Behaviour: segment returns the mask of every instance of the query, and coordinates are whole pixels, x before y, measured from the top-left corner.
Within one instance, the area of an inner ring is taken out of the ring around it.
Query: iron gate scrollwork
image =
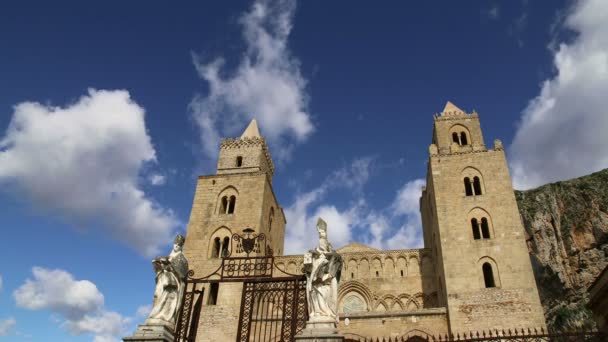
[[[306,280],[304,276],[298,277],[264,279],[257,279],[245,282],[242,295],[237,342],[284,342],[293,341],[295,335],[304,329],[308,318],[308,312],[306,300]]]
[[[192,281],[186,283],[186,290],[182,299],[182,306],[177,321],[174,338],[174,342],[195,342],[196,339],[201,312],[204,293],[204,282],[190,282]],[[191,276],[193,272],[191,270],[188,275]]]

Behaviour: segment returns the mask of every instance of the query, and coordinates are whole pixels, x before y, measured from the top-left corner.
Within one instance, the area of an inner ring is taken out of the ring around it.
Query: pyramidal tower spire
[[[252,119],[252,120],[241,136],[240,139],[247,138],[261,138],[256,119]]]
[[[448,100],[441,114],[444,115],[464,114],[466,113],[461,109],[459,108],[451,102],[449,101]]]

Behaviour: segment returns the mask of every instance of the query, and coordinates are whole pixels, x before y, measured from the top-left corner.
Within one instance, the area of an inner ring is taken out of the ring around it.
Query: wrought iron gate
[[[308,317],[306,297],[306,278],[302,275],[293,275],[281,270],[290,277],[273,277],[274,261],[273,250],[266,245],[265,234],[255,234],[252,229],[245,229],[242,234],[234,234],[232,238],[233,242],[228,253],[222,255],[221,263],[215,271],[201,278],[195,278],[193,269],[189,271],[186,281],[186,290],[182,298],[182,304],[175,331],[175,342],[195,342],[202,309],[204,289],[207,284],[227,282],[243,282],[243,287],[237,336],[237,342],[291,342],[296,334],[304,328]],[[250,256],[254,251],[256,256]]]
[[[286,342],[293,341],[295,335],[304,329],[308,316],[306,297],[306,282],[305,277],[298,277],[263,279],[250,280],[244,283],[239,321],[239,329],[236,342]]]

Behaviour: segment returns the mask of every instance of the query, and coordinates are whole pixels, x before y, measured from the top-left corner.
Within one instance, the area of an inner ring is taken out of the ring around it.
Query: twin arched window
[[[471,219],[471,223],[473,234],[474,239],[477,240],[481,239],[483,236],[483,239],[489,239],[490,237],[490,230],[488,222],[488,220],[486,217],[482,217],[480,223],[477,218],[473,218]]]
[[[480,178],[477,176],[473,177],[472,183],[470,177],[465,177],[464,180],[464,184],[466,197],[467,196],[482,195],[482,190]]]
[[[468,143],[467,134],[463,131],[459,132],[453,132],[452,135],[452,141],[457,144],[461,146],[465,146],[469,144]]]
[[[219,214],[233,214],[234,212],[236,200],[236,196],[232,195],[233,196],[222,196],[219,210]]]
[[[213,244],[211,257],[214,258],[223,257],[227,257],[229,254],[229,246],[230,238],[228,237],[224,237],[222,241],[220,238],[221,237],[217,237],[213,240]]]

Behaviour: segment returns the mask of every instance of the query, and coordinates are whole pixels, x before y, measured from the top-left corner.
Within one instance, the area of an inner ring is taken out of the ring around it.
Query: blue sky
[[[153,293],[152,255],[168,253],[172,236],[187,224],[197,175],[213,173],[219,137],[239,135],[253,117],[257,119],[275,160],[274,190],[288,217],[286,252],[297,253],[307,248],[304,242],[319,214],[329,222],[331,240],[338,246],[355,241],[381,248],[409,248],[422,246],[417,201],[424,179],[434,113],[440,112],[448,99],[467,112],[478,111],[487,147],[498,137],[506,147],[515,187],[526,188],[586,174],[608,166],[608,117],[603,100],[608,90],[608,3],[601,0],[557,1],[466,1],[388,2],[371,6],[353,2],[255,1],[158,3],[128,2],[3,3],[0,8],[0,213],[3,236],[0,245],[5,261],[0,269],[0,341],[115,341],[142,322]]]

